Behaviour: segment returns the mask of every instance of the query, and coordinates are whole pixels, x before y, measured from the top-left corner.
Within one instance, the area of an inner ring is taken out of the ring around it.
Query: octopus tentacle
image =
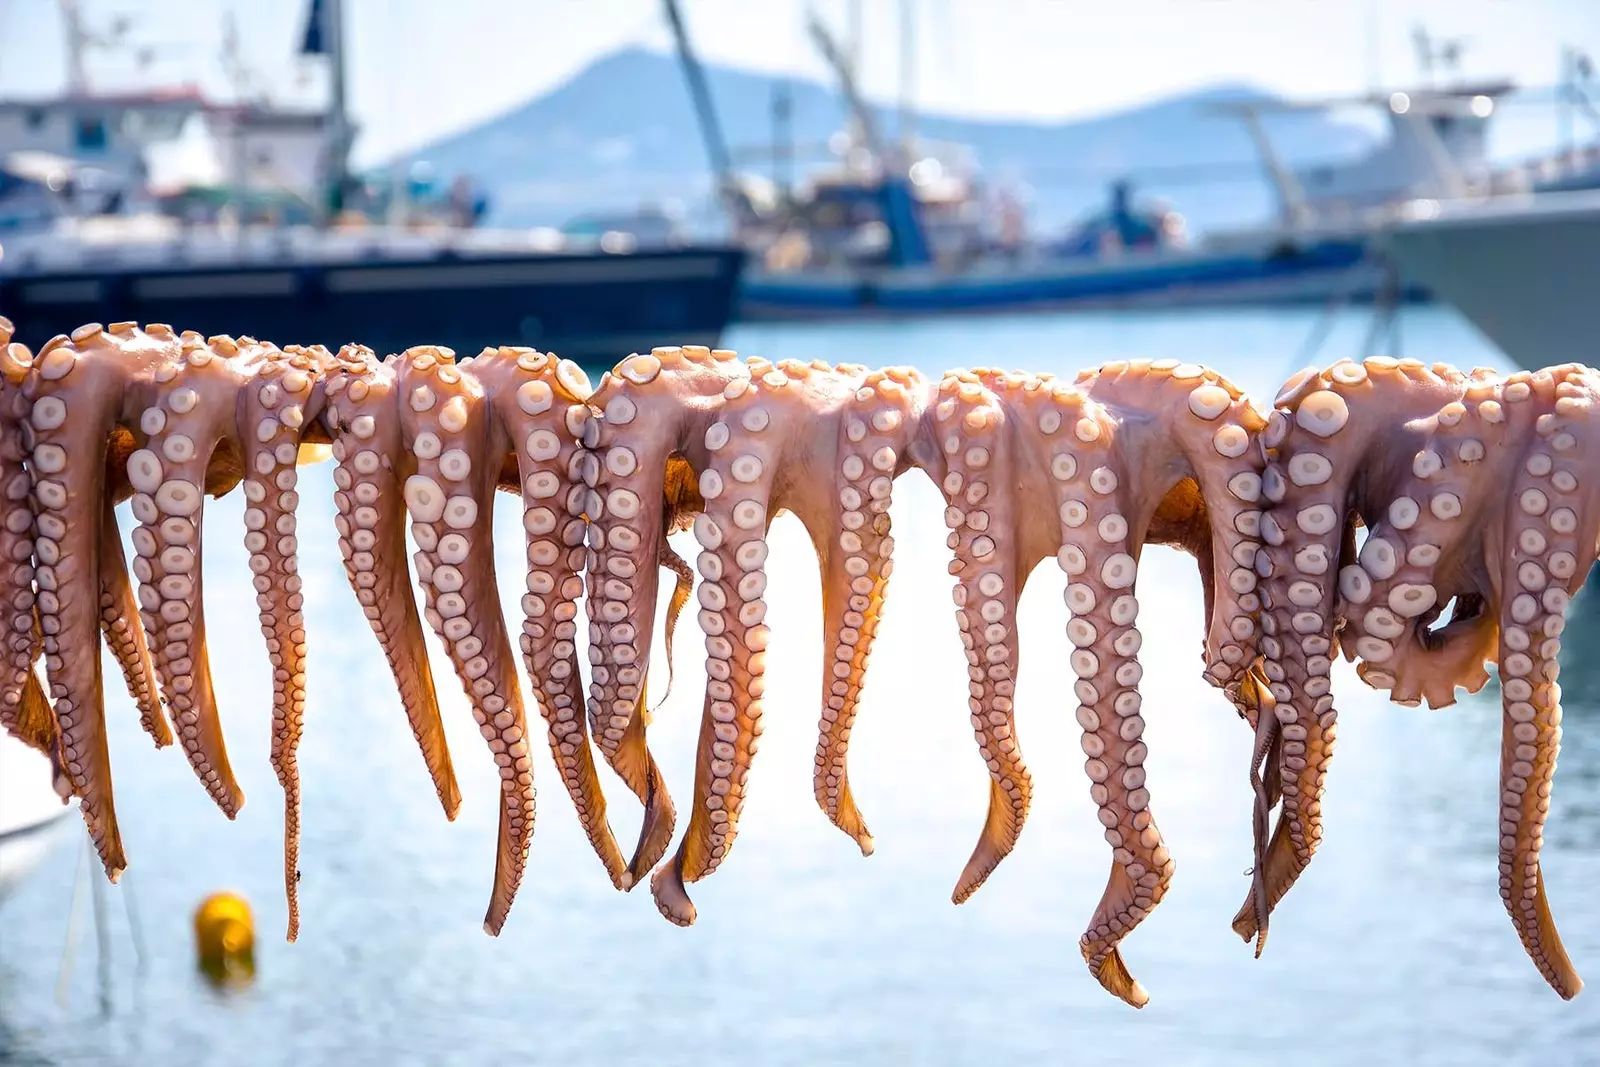
[[[857,842],[864,856],[873,854],[874,842],[850,790],[847,767],[848,740],[856,717],[872,643],[875,638],[892,567],[893,542],[889,509],[893,468],[882,468],[890,456],[908,458],[929,386],[919,373],[906,368],[866,372],[840,424],[836,444],[839,460],[838,489],[827,520],[816,522],[813,537],[822,572],[825,665],[823,702],[814,767],[814,794],[830,821]],[[866,371],[853,365],[838,370],[851,376]]]
[[[339,353],[339,364],[327,382],[328,407],[326,418],[333,438],[336,528],[347,577],[390,666],[407,719],[447,819],[454,820],[460,807],[460,792],[446,740],[434,682],[410,580],[402,483],[414,470],[414,461],[402,446],[393,368],[378,361],[369,350],[350,345]]]
[[[1420,433],[1406,424],[1462,396],[1468,387],[1465,377],[1445,367],[1430,371],[1417,362],[1374,357],[1361,364],[1346,360],[1319,374],[1302,374],[1284,386],[1261,440],[1270,457],[1262,482],[1269,510],[1262,520],[1264,605],[1261,646],[1278,724],[1277,767],[1283,808],[1255,875],[1266,883],[1252,893],[1233,921],[1233,929],[1246,941],[1265,937],[1256,901],[1264,893],[1269,914],[1309,863],[1321,839],[1321,800],[1338,727],[1330,676],[1335,643],[1340,598],[1362,597],[1355,560],[1345,558],[1344,549],[1354,514],[1373,524],[1394,496],[1392,488],[1402,476],[1392,456],[1411,457],[1423,441]],[[1342,637],[1348,653],[1354,638],[1348,632]]]
[[[1205,678],[1225,692],[1258,731],[1258,750],[1266,741],[1253,714],[1258,703],[1256,675],[1260,510],[1262,461],[1254,443],[1265,421],[1232,383],[1201,366],[1166,360],[1152,363],[1111,364],[1078,380],[1087,393],[1121,416],[1103,432],[1114,441],[1115,465],[1090,473],[1087,493],[1062,504],[1062,522],[1079,530],[1079,557],[1064,549],[1063,563],[1081,566],[1093,552],[1086,530],[1110,547],[1124,530],[1132,531],[1123,552],[1083,570],[1088,580],[1069,588],[1068,599],[1093,611],[1110,599],[1105,619],[1088,618],[1091,629],[1103,635],[1105,626],[1128,626],[1075,664],[1089,689],[1079,697],[1100,696],[1102,706],[1087,706],[1089,724],[1098,722],[1108,756],[1090,758],[1090,777],[1106,783],[1094,795],[1124,875],[1119,885],[1116,870],[1101,907],[1111,915],[1099,937],[1085,936],[1084,952],[1108,988],[1137,1006],[1147,998],[1121,962],[1115,947],[1119,923],[1131,927],[1160,900],[1172,875],[1172,862],[1150,819],[1144,772],[1137,659],[1138,631],[1131,626],[1138,610],[1132,583],[1141,543],[1168,543],[1192,553],[1200,565],[1206,604]],[[1118,580],[1129,582],[1127,593],[1116,593]],[[1095,521],[1109,503],[1112,514]],[[1123,690],[1108,697],[1108,686]]]
[[[1074,613],[1070,636],[1076,647],[1070,662],[1080,681],[1075,686],[1091,790],[1114,860],[1108,884],[1080,945],[1088,967],[1106,989],[1137,1008],[1148,1002],[1148,994],[1129,972],[1117,945],[1162,900],[1175,868],[1149,810],[1140,695],[1135,687],[1142,673],[1136,656],[1142,640],[1135,625],[1138,609],[1134,585],[1136,563],[1126,540],[1109,542],[1116,551],[1098,569],[1088,568],[1068,589]],[[1097,534],[1122,517],[1113,502],[1089,510]]]
[[[1566,1000],[1576,996],[1583,984],[1563,947],[1548,904],[1539,859],[1554,770],[1561,740],[1560,639],[1571,594],[1596,560],[1600,513],[1593,488],[1581,484],[1593,472],[1578,450],[1579,435],[1591,449],[1596,441],[1592,404],[1600,390],[1600,378],[1572,373],[1560,384],[1561,398],[1551,397],[1550,382],[1538,383],[1542,406],[1556,409],[1543,415],[1518,411],[1512,421],[1534,421],[1538,427],[1522,464],[1511,482],[1503,545],[1500,552],[1501,612],[1498,656],[1502,688],[1503,717],[1499,867],[1501,895],[1525,949],[1547,982]]]
[[[403,496],[413,520],[411,534],[419,549],[414,560],[426,597],[425,617],[443,642],[471,703],[473,715],[495,758],[501,781],[499,844],[493,890],[484,929],[496,935],[503,926],[521,880],[532,835],[535,806],[526,719],[507,630],[498,605],[492,547],[492,503],[505,456],[512,446],[495,422],[481,382],[457,366],[449,349],[422,347],[407,350],[396,361],[396,384],[405,436],[417,461],[417,471],[406,480]]]
[[[853,611],[865,607],[890,573],[887,513],[893,477],[904,467],[902,446],[915,430],[905,415],[916,391],[905,386],[918,378],[902,372],[865,379],[864,368],[784,360],[775,365],[754,359],[748,363],[749,378],[736,378],[725,388],[717,419],[704,431],[698,488],[705,510],[694,519],[694,534],[700,546],[699,620],[706,635],[708,681],[690,823],[676,855],[655,873],[652,884],[657,906],[669,920],[687,926],[696,914],[683,886],[713,873],[733,846],[745,794],[747,774],[759,741],[768,629],[765,624],[767,533],[772,516],[791,509],[807,528],[825,561],[842,548],[845,602]],[[791,472],[801,468],[839,470],[845,484],[837,491],[822,479],[795,479]],[[854,654],[841,633],[830,633],[828,642],[848,670]],[[869,562],[858,530],[865,527],[871,514],[874,562]],[[878,439],[867,452],[867,424],[873,419]],[[860,481],[866,499],[848,483]],[[837,758],[843,767],[842,734]]]
[[[1016,488],[1013,428],[1009,426],[1000,400],[968,373],[942,379],[935,414],[938,442],[945,459],[945,473],[939,484],[949,504],[944,516],[954,557],[948,568],[958,581],[954,591],[958,624],[968,663],[970,716],[980,753],[990,774],[990,796],[983,832],[951,895],[958,905],[970,897],[1015,845],[1026,819],[1032,795],[1032,782],[1014,728],[1013,700],[1017,659],[1016,604],[1027,576],[1044,551],[1028,552],[1014,497]]]
[[[273,733],[270,757],[285,796],[285,884],[289,910],[287,940],[294,941],[298,933],[298,844],[301,800],[296,752],[302,732],[306,694],[303,596],[297,563],[296,510],[298,502],[296,469],[303,429],[319,415],[322,397],[314,385],[312,354],[302,349],[262,363],[253,384],[244,389],[239,408],[246,473],[245,543],[256,592],[260,623],[273,670]]]
[[[770,425],[772,402],[757,386],[723,411],[725,420],[712,425],[711,434],[739,419],[750,436],[742,436],[736,448],[716,448],[700,473],[699,488],[707,507],[694,521],[694,534],[702,549],[697,565],[705,579],[699,586],[700,621],[706,637],[708,683],[699,738],[693,802],[689,824],[675,857],[656,872],[651,884],[659,910],[673,922],[688,926],[695,914],[683,886],[713,872],[732,847],[745,794],[746,780],[760,734],[768,628],[764,625],[768,511],[781,442],[759,433]]]
[[[127,865],[115,814],[104,720],[104,695],[99,648],[101,575],[100,524],[84,511],[113,495],[115,483],[108,480],[107,447],[118,417],[117,406],[135,371],[99,326],[79,328],[75,340],[58,336],[41,349],[22,388],[32,404],[28,425],[32,432],[32,454],[45,460],[30,465],[35,530],[41,522],[58,537],[35,533],[35,576],[42,594],[38,606],[49,682],[58,726],[61,766],[109,879],[116,882]],[[133,340],[138,355],[149,358],[174,338],[169,328],[135,337],[116,325],[115,341]]]
[[[156,669],[186,757],[213,799],[229,818],[236,817],[244,799],[229,762],[218,715],[206,648],[201,572],[203,506],[207,469],[217,449],[239,449],[233,411],[240,381],[236,371],[196,334],[187,334],[157,367],[157,381],[169,386],[156,395],[138,418],[145,445],[127,458],[127,476],[135,492],[132,509],[140,524],[131,534],[136,553],[132,568],[139,581],[141,617],[156,658]],[[217,338],[220,347],[234,348],[232,339]],[[136,398],[145,400],[145,390],[134,390]]]
[[[158,694],[154,664],[142,625],[134,624],[140,610],[136,594],[128,577],[127,566],[113,502],[108,496],[102,507],[99,550],[103,564],[101,568],[101,624],[104,638],[121,667],[130,695],[140,712],[141,725],[159,748],[172,745],[173,737]]]
[[[546,723],[551,753],[586,834],[616,888],[630,888],[633,880],[605,816],[607,808],[590,747],[576,649],[578,596],[583,592],[586,526],[583,516],[585,472],[599,461],[577,442],[589,417],[587,380],[577,366],[528,349],[503,348],[478,355],[465,369],[482,384],[516,452],[516,472],[522,500],[528,566],[521,644],[537,705]]]
[[[668,700],[675,679],[673,648],[676,628],[682,612],[693,592],[694,578],[694,569],[667,544],[663,542],[658,564],[674,575],[675,583],[667,605],[664,628],[664,650],[668,673],[667,683],[654,708],[658,708]]]
[[[681,520],[680,502],[666,493],[675,475],[668,465],[704,466],[704,439],[712,415],[724,402],[724,390],[748,380],[748,369],[728,354],[687,347],[632,356],[606,375],[588,402],[600,414],[586,425],[584,443],[599,462],[586,509],[590,520],[588,572],[591,677],[589,707],[590,726],[603,757],[645,806],[638,844],[628,866],[634,885],[660,860],[670,845],[675,815],[664,779],[645,742],[644,691],[658,591],[657,564],[671,526]]]
[[[1082,945],[1089,967],[1109,990],[1138,1007],[1148,999],[1121,961],[1116,945],[1159,900],[1171,876],[1172,861],[1150,819],[1144,779],[1134,583],[1140,546],[1149,542],[1174,544],[1199,559],[1207,610],[1206,677],[1244,708],[1253,706],[1247,683],[1256,652],[1255,575],[1259,459],[1251,446],[1262,421],[1238,390],[1206,368],[1171,361],[1110,364],[1071,383],[988,370],[947,374],[929,424],[937,460],[923,463],[946,494],[963,639],[972,666],[974,725],[997,786],[988,831],[957,893],[970,893],[1013,844],[1026,808],[1007,787],[1026,781],[1010,717],[1016,652],[1009,626],[1020,587],[1039,559],[1054,555],[1068,576],[1069,627],[1091,787],[1115,860],[1110,884]],[[1031,502],[1054,500],[1054,512]]]
[[[1067,632],[1074,649],[1069,661],[1076,675],[1077,711],[1091,792],[1114,859],[1109,881],[1080,946],[1089,969],[1107,990],[1137,1008],[1150,999],[1122,960],[1119,943],[1163,897],[1175,867],[1151,817],[1145,770],[1144,722],[1137,685],[1142,673],[1137,657],[1142,638],[1135,625],[1139,609],[1135,589],[1138,546],[1130,540],[1129,515],[1139,520],[1139,508],[1112,466],[1089,467],[1082,460],[1066,483],[1073,491],[1060,504],[1063,546],[1058,558],[1070,581],[1065,595],[1073,616]],[[1115,428],[1086,405],[1075,430],[1079,437],[1112,436]]]
[[[18,735],[21,725],[23,699],[42,643],[36,617],[33,535],[35,519],[28,501],[32,485],[25,463],[29,452],[24,436],[30,405],[19,388],[32,365],[32,355],[25,346],[10,341],[14,329],[9,321],[0,317],[0,489],[4,494],[4,517],[0,524],[0,630],[4,635],[5,672],[0,679],[0,729]]]

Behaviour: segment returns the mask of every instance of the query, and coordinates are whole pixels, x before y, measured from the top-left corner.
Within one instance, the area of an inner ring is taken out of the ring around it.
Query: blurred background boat
[[[1564,48],[1559,97],[1562,112],[1561,153],[1535,165],[1537,177],[1521,195],[1486,196],[1463,189],[1447,200],[1421,199],[1409,203],[1383,234],[1383,250],[1408,274],[1448,301],[1518,365],[1531,369],[1577,360],[1594,361],[1592,338],[1600,335],[1600,307],[1594,296],[1600,289],[1600,192],[1594,191],[1594,175],[1600,168],[1600,112],[1589,92],[1594,66],[1586,55]],[[1573,124],[1580,115],[1590,124],[1591,142],[1579,146]]]
[[[1397,220],[1383,236],[1383,246],[1404,271],[1457,308],[1479,330],[1522,368],[1535,369],[1574,361],[1597,362],[1595,341],[1600,331],[1600,190],[1546,192],[1534,196],[1418,202],[1410,217]]]
[[[791,103],[782,93],[773,97],[772,182],[763,184],[736,170],[708,84],[676,0],[663,2],[722,203],[740,240],[753,254],[743,281],[740,316],[749,319],[825,318],[1072,307],[1137,306],[1174,307],[1309,303],[1397,303],[1429,299],[1428,289],[1387,256],[1376,236],[1417,201],[1469,196],[1482,199],[1600,186],[1600,146],[1506,166],[1492,166],[1487,150],[1489,125],[1501,99],[1517,88],[1507,80],[1469,80],[1434,86],[1434,65],[1452,69],[1460,61],[1461,41],[1436,41],[1419,29],[1414,42],[1428,84],[1409,90],[1308,101],[1238,100],[1210,105],[1247,129],[1274,194],[1274,216],[1267,223],[1219,230],[1191,242],[1184,218],[1162,201],[1136,197],[1131,174],[1111,181],[1109,202],[1055,237],[1028,235],[1019,198],[1002,188],[990,210],[971,149],[917,137],[909,95],[901,101],[898,139],[891,141],[857,86],[858,41],[842,47],[812,9],[807,32],[837,80],[848,123],[826,146],[837,162],[794,185],[788,174],[801,150],[790,138]],[[1347,160],[1296,167],[1287,164],[1267,128],[1271,115],[1329,115],[1353,108],[1377,111],[1387,120],[1384,139]],[[1564,85],[1585,106],[1577,57],[1564,53]],[[913,31],[911,5],[902,4],[900,33],[908,42]]]
[[[86,321],[165,321],[207,333],[234,333],[334,346],[356,338],[384,352],[427,341],[473,351],[484,345],[527,344],[585,362],[608,365],[632,350],[667,342],[715,345],[731,314],[744,252],[725,241],[670,240],[642,249],[629,233],[565,234],[544,229],[488,229],[481,224],[489,202],[469,178],[458,175],[444,195],[433,193],[424,168],[360,178],[347,165],[357,128],[345,113],[343,32],[339,0],[312,0],[301,52],[327,58],[329,99],[321,111],[275,107],[240,58],[231,33],[225,58],[237,93],[232,104],[214,104],[192,88],[100,96],[89,87],[87,51],[125,46],[126,20],[101,33],[89,28],[76,0],[57,0],[66,25],[69,78],[64,95],[0,103],[0,311],[16,321],[20,339],[35,346]],[[223,180],[156,194],[148,184],[148,150],[176,139],[195,117],[205,121]]]

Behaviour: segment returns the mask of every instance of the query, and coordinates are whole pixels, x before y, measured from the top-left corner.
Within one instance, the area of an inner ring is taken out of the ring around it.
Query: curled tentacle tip
[[[965,903],[981,888],[998,863],[997,859],[980,867],[970,864],[963,873],[952,893],[952,903],[958,905]]]
[[[1232,921],[1231,928],[1243,941],[1248,942],[1257,937],[1258,931],[1257,918],[1253,904],[1247,902],[1236,915]]]
[[[618,888],[625,892],[631,890],[635,884],[635,879],[633,873],[627,870],[623,870],[616,878],[615,883]]]
[[[652,893],[658,909],[665,919],[681,927],[687,927],[695,922],[697,912],[684,887],[680,869],[680,861],[675,859],[656,871],[651,880]]]
[[[125,866],[107,867],[106,874],[109,882],[113,884],[118,884],[125,870]]]
[[[1136,1009],[1141,1009],[1149,1003],[1149,995],[1141,983],[1132,977],[1118,953],[1114,951],[1099,966],[1094,973],[1096,978],[1106,990]]]
[[[863,857],[868,857],[872,856],[875,850],[875,843],[870,834],[863,833],[858,839],[858,843]]]

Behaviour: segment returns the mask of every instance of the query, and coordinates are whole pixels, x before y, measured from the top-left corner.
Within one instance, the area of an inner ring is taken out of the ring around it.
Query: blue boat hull
[[[1127,306],[1180,306],[1323,303],[1338,297],[1356,303],[1372,301],[1386,286],[1385,266],[1372,257],[1364,241],[1322,241],[1305,248],[1265,254],[1254,251],[1139,254],[1118,260],[1072,261],[1012,267],[994,263],[962,274],[910,268],[856,273],[778,274],[752,270],[741,288],[739,313],[742,318],[765,320],[872,315],[886,316],[1044,308]],[[1422,289],[1408,285],[1400,295],[1409,301],[1427,298]]]
[[[508,255],[149,270],[114,269],[0,278],[0,312],[15,322],[19,340],[35,347],[86,322],[163,322],[208,334],[248,335],[280,343],[339,345],[357,340],[384,354],[422,343],[449,345],[465,355],[503,344],[527,345],[562,355],[588,367],[607,367],[631,353],[660,345],[716,345],[733,312],[745,253],[723,245],[620,255]]]

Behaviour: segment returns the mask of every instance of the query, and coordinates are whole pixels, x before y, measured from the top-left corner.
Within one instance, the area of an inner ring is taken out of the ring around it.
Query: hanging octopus
[[[696,919],[686,886],[716,871],[732,849],[760,733],[766,654],[767,529],[786,510],[802,521],[818,554],[826,635],[813,792],[824,814],[870,856],[874,841],[849,789],[847,750],[894,560],[889,510],[895,478],[920,468],[942,491],[972,727],[992,787],[982,832],[952,896],[967,900],[1019,841],[1033,787],[1015,729],[1016,604],[1035,566],[1052,556],[1066,574],[1066,634],[1087,776],[1113,860],[1106,889],[1080,944],[1092,975],[1134,1007],[1149,999],[1122,959],[1120,944],[1167,892],[1175,865],[1152,816],[1140,691],[1137,566],[1145,544],[1175,545],[1198,560],[1206,614],[1201,667],[1252,729],[1256,856],[1251,893],[1233,928],[1261,949],[1270,916],[1321,841],[1320,802],[1336,729],[1329,671],[1340,651],[1399,703],[1441,706],[1487,682],[1486,662],[1499,664],[1505,705],[1500,888],[1527,952],[1563,997],[1582,987],[1554,932],[1537,858],[1560,730],[1557,654],[1566,606],[1598,554],[1600,510],[1581,482],[1599,376],[1578,365],[1508,376],[1376,359],[1296,375],[1267,416],[1215,372],[1174,360],[1108,364],[1070,380],[978,369],[930,380],[914,370],[751,359],[698,347],[628,357],[593,387],[576,365],[525,348],[488,349],[468,361],[431,346],[383,359],[356,345],[334,353],[120,322],[54,339],[35,357],[0,333],[0,536],[6,656],[0,725],[51,754],[112,879],[126,866],[114,813],[97,640],[104,634],[155,743],[177,740],[208,793],[231,818],[244,801],[228,762],[208,664],[199,578],[203,497],[243,489],[246,546],[273,678],[272,759],[285,795],[285,875],[291,940],[297,933],[298,744],[305,712],[304,600],[295,558],[296,466],[333,455],[337,538],[350,584],[381,649],[446,817],[461,803],[421,626],[441,640],[500,775],[499,838],[486,930],[503,928],[527,863],[535,812],[529,728],[489,543],[496,489],[521,497],[527,564],[518,644],[558,774],[610,882],[623,891],[649,880],[657,909],[680,926]],[[680,610],[695,596],[708,676],[687,826],[672,851],[677,818],[666,780],[648,747],[648,673],[662,569],[673,575],[665,633],[667,663]],[[639,839],[626,857],[613,836],[593,749],[645,807]],[[134,589],[113,508],[131,501]],[[578,597],[588,594],[588,690],[577,651]],[[692,571],[666,539],[688,529],[702,549]],[[419,614],[405,552],[408,531],[425,606]],[[43,652],[49,699],[33,668]]]
[[[1553,989],[1570,999],[1582,985],[1559,940],[1546,898],[1538,859],[1562,728],[1558,656],[1567,607],[1596,560],[1600,529],[1600,501],[1584,482],[1586,462],[1599,444],[1593,415],[1600,375],[1577,364],[1501,377],[1481,368],[1466,376],[1447,365],[1374,358],[1301,373],[1284,387],[1262,441],[1270,456],[1262,489],[1273,506],[1263,520],[1265,551],[1261,648],[1277,714],[1269,721],[1283,808],[1262,869],[1269,908],[1303,871],[1322,836],[1320,800],[1336,733],[1336,716],[1328,678],[1335,647],[1356,664],[1362,680],[1404,705],[1448,706],[1458,685],[1474,693],[1488,681],[1487,662],[1498,663],[1503,701],[1499,867],[1501,894],[1526,950]],[[1251,906],[1236,919],[1235,929],[1248,938],[1265,928],[1265,911]],[[1356,546],[1356,523],[1366,527],[1365,541]]]

